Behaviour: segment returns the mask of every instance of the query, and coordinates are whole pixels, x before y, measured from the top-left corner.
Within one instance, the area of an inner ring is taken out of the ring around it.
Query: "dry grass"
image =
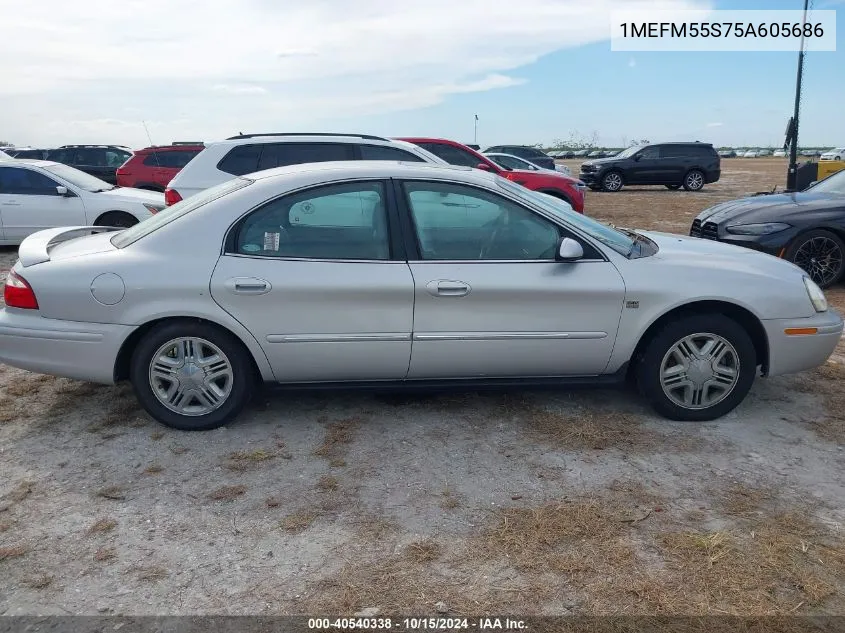
[[[177,445],[172,445],[168,447],[171,453],[175,455],[182,455],[188,452],[188,448],[184,446],[176,444]]]
[[[313,524],[317,517],[315,513],[308,511],[299,511],[283,518],[280,523],[280,527],[284,530],[291,533],[298,533],[304,531]]]
[[[98,519],[89,529],[88,534],[105,533],[112,531],[117,525],[117,521],[113,519],[107,518]]]
[[[25,544],[20,544],[12,546],[6,546],[0,547],[0,561],[4,561],[8,559],[17,558],[21,557],[27,554],[30,550],[29,546]]]
[[[340,484],[339,480],[335,477],[331,475],[322,475],[319,479],[316,485],[317,490],[321,492],[328,492],[337,490],[339,488]]]
[[[44,386],[57,380],[54,376],[31,374],[27,374],[16,379],[6,384],[6,394],[18,398],[38,395],[38,393]]]
[[[48,587],[54,582],[54,577],[45,573],[42,573],[35,576],[29,577],[23,580],[23,585],[32,589],[43,589]]]
[[[327,427],[325,436],[322,443],[313,453],[317,456],[327,458],[331,460],[342,460],[346,453],[347,447],[354,439],[355,432],[360,425],[362,421],[360,417],[351,417],[330,423]]]
[[[158,441],[164,438],[164,433],[160,431],[156,431],[150,434],[150,438],[154,441]]]
[[[153,463],[148,466],[143,470],[143,474],[148,475],[154,475],[162,473],[165,469],[161,465],[157,463]]]
[[[232,501],[243,495],[247,490],[245,486],[241,485],[236,485],[234,486],[224,486],[212,492],[207,496],[214,501]]]
[[[796,388],[801,391],[821,396],[824,403],[827,415],[819,419],[805,420],[812,430],[823,439],[839,444],[845,444],[845,388],[845,365],[829,360],[824,366],[798,376]]]
[[[169,573],[167,570],[159,566],[151,566],[149,567],[145,567],[137,568],[137,577],[140,581],[147,582],[156,582],[168,577]]]
[[[117,558],[117,550],[113,547],[104,547],[96,550],[93,556],[94,561],[99,562],[105,562],[113,560]]]
[[[739,517],[760,512],[775,499],[776,495],[771,489],[752,486],[738,482],[734,482],[723,488],[716,488],[711,490],[711,495],[718,500],[718,504],[732,517]]]
[[[113,485],[98,490],[95,496],[111,500],[125,500],[126,496],[125,487],[118,485]]]
[[[431,562],[439,558],[442,554],[442,546],[437,542],[430,540],[423,540],[421,541],[416,541],[408,545],[405,549],[405,553],[408,560],[417,564]]]
[[[270,452],[263,449],[255,449],[250,451],[238,451],[230,453],[227,457],[224,466],[228,469],[237,472],[244,472],[253,468],[262,463],[272,460],[277,456],[275,452]]]
[[[30,481],[21,481],[10,491],[0,498],[3,502],[6,502],[5,506],[7,507],[13,504],[23,502],[32,492],[34,487],[34,483]]]
[[[462,504],[460,495],[454,492],[447,484],[441,494],[441,500],[440,507],[445,510],[454,510],[460,507]]]

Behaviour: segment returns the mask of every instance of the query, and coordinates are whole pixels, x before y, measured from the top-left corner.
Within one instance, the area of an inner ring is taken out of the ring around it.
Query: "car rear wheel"
[[[101,226],[127,228],[131,227],[138,223],[138,219],[132,215],[124,212],[112,211],[104,214],[94,223],[98,226]]]
[[[804,269],[812,280],[823,289],[836,283],[842,278],[845,271],[845,243],[838,235],[823,229],[815,229],[807,232],[797,237],[786,251],[786,259]]]
[[[688,191],[698,191],[702,189],[705,183],[705,178],[704,173],[699,170],[690,170],[685,176],[683,184],[684,189]]]
[[[134,351],[131,361],[130,378],[140,403],[153,418],[167,426],[181,430],[206,430],[220,427],[237,416],[250,399],[255,381],[249,353],[235,337],[223,330],[210,324],[185,321],[175,321],[153,329],[143,337]]]
[[[601,181],[602,189],[609,192],[615,192],[621,190],[624,184],[623,179],[620,173],[615,171],[611,171],[604,175]]]
[[[636,366],[636,378],[641,391],[656,411],[667,418],[685,421],[703,421],[715,419],[731,411],[745,398],[755,378],[757,363],[755,350],[750,337],[743,327],[722,313],[683,317],[671,322],[661,329],[648,343]]]
[[[677,190],[682,186],[678,184],[669,184],[664,186],[670,190]]]

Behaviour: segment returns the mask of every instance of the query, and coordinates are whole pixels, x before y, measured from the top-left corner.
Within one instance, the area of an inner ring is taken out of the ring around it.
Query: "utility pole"
[[[794,110],[791,129],[792,133],[787,180],[787,191],[795,191],[797,182],[797,156],[799,121],[799,114],[802,83],[802,78],[805,54],[804,49],[804,34],[803,27],[806,23],[809,0],[804,0],[804,8],[802,28],[802,33],[798,61]]]
[[[473,143],[477,145],[477,134],[478,122],[479,118],[477,114],[475,114],[474,117],[474,139]]]

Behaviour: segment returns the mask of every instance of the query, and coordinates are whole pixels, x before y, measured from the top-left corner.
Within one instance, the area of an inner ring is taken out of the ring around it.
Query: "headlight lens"
[[[776,233],[788,229],[791,225],[784,223],[761,223],[759,224],[744,224],[728,226],[726,229],[729,233],[743,235],[766,235]]]
[[[814,307],[817,312],[825,312],[828,308],[827,300],[821,288],[809,278],[805,276],[803,279],[809,297]]]

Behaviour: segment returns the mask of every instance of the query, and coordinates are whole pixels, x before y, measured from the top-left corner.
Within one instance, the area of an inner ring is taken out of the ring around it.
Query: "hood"
[[[827,193],[814,193],[810,191],[804,192],[754,196],[731,201],[715,205],[701,212],[697,217],[702,223],[706,221],[718,223],[728,220],[741,219],[746,222],[766,222],[782,220],[809,212],[840,209],[845,210],[845,197]]]
[[[535,171],[513,169],[504,173],[510,174],[514,174],[514,176],[527,176],[532,177],[540,174],[545,177],[552,178],[559,178],[573,185],[577,183],[579,179],[566,175],[565,173],[551,169],[544,169],[539,172]]]
[[[789,262],[755,250],[711,240],[660,232],[637,231],[657,243],[659,250],[654,257],[666,260],[677,260],[679,265],[691,265],[697,267],[706,267],[730,270],[781,275],[785,278],[789,275],[801,277],[805,274],[800,268]]]
[[[615,157],[597,158],[589,160],[582,164],[596,167],[600,167],[606,164],[612,163],[618,160],[617,157],[613,156]]]
[[[165,206],[165,201],[163,193],[139,189],[124,187],[116,187],[114,189],[96,193],[99,195],[118,200],[129,202],[145,203]]]

